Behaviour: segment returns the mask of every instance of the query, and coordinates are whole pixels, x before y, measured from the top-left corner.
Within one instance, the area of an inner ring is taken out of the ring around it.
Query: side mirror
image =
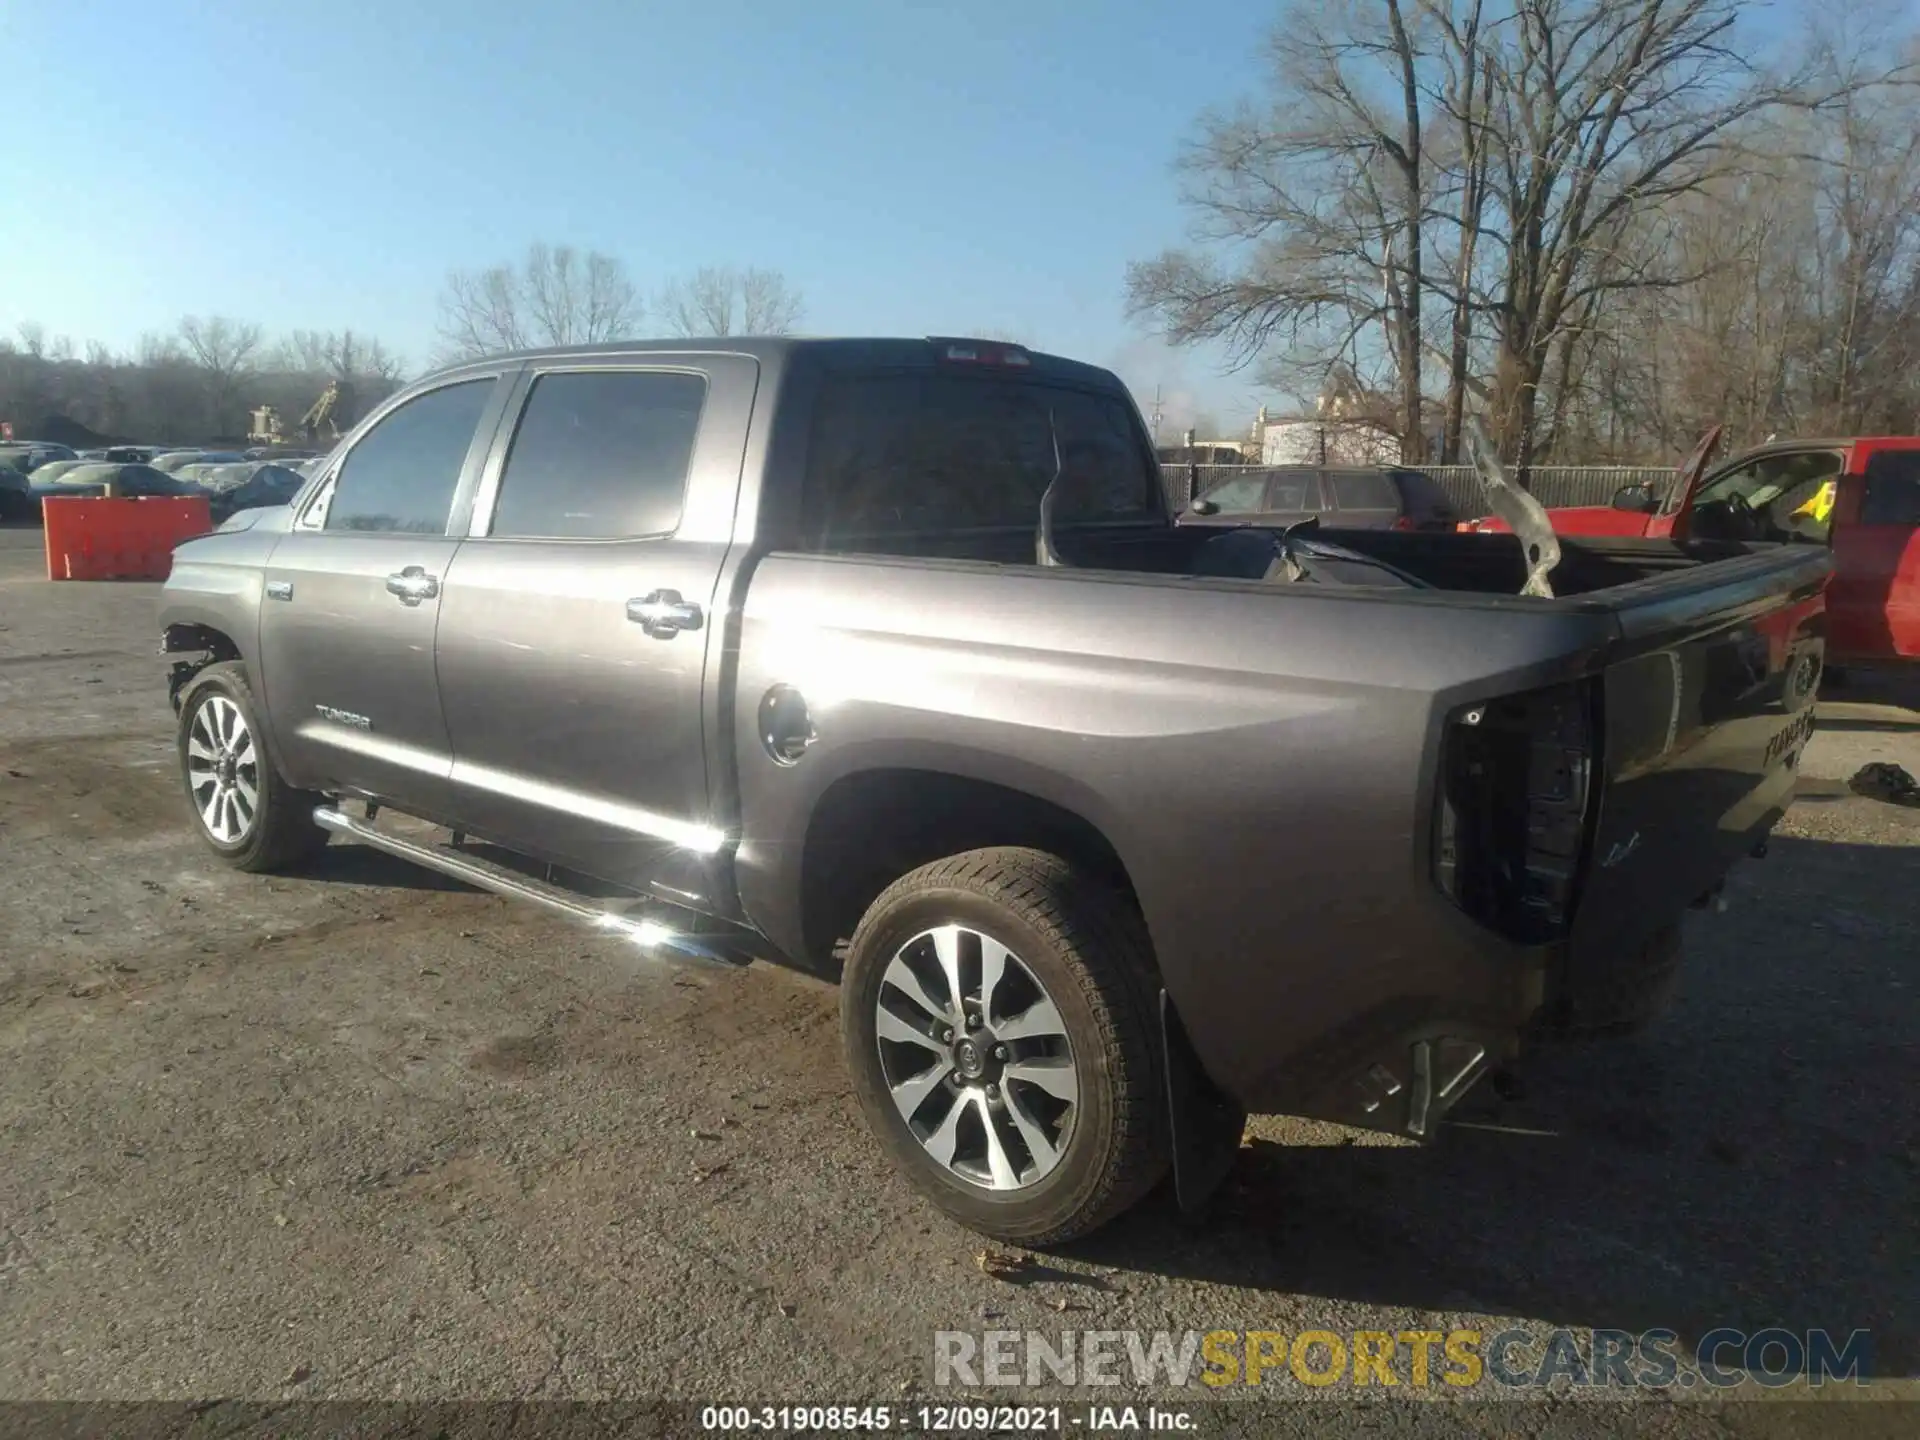
[[[1611,503],[1613,509],[1642,514],[1653,512],[1657,507],[1657,502],[1650,489],[1644,486],[1629,485],[1615,492]]]
[[[1210,516],[1219,513],[1219,507],[1217,503],[1207,499],[1195,499],[1190,506],[1190,513],[1203,516]]]

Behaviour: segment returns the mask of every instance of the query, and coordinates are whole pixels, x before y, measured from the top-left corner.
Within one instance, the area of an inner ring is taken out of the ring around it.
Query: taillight
[[[1435,882],[1464,912],[1501,934],[1521,943],[1540,943],[1563,935],[1570,920],[1593,783],[1596,691],[1589,683],[1575,683],[1496,699],[1456,709],[1447,719],[1442,741],[1433,861]]]
[[[1394,519],[1391,529],[1402,531],[1412,531],[1417,528],[1415,523],[1409,515],[1401,514]]]

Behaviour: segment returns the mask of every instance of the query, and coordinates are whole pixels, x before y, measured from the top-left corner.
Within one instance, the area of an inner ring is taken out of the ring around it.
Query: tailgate
[[[1824,648],[1824,591],[1834,565],[1825,547],[1785,546],[1598,593],[1615,609],[1621,633],[1600,677],[1600,741],[1596,757],[1598,794],[1585,873],[1569,931],[1567,983],[1575,999],[1601,969],[1637,951],[1693,903],[1709,896],[1735,862],[1754,851],[1791,801],[1800,751],[1811,732]]]

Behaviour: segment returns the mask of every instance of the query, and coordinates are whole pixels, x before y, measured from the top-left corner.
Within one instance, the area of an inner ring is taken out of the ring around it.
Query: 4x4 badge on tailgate
[[[1602,868],[1613,868],[1629,857],[1641,844],[1641,832],[1635,831],[1627,840],[1614,843],[1601,862]]]

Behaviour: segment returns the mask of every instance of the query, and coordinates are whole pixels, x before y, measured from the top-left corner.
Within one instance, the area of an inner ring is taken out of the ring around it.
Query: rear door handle
[[[388,576],[385,583],[388,592],[398,597],[405,605],[416,606],[425,600],[435,598],[439,590],[437,577],[425,572],[423,566],[408,566],[400,572]]]
[[[642,625],[648,635],[658,639],[670,639],[682,630],[698,630],[704,621],[700,605],[685,601],[678,591],[670,589],[660,589],[640,598],[626,601],[626,615],[629,620]]]

